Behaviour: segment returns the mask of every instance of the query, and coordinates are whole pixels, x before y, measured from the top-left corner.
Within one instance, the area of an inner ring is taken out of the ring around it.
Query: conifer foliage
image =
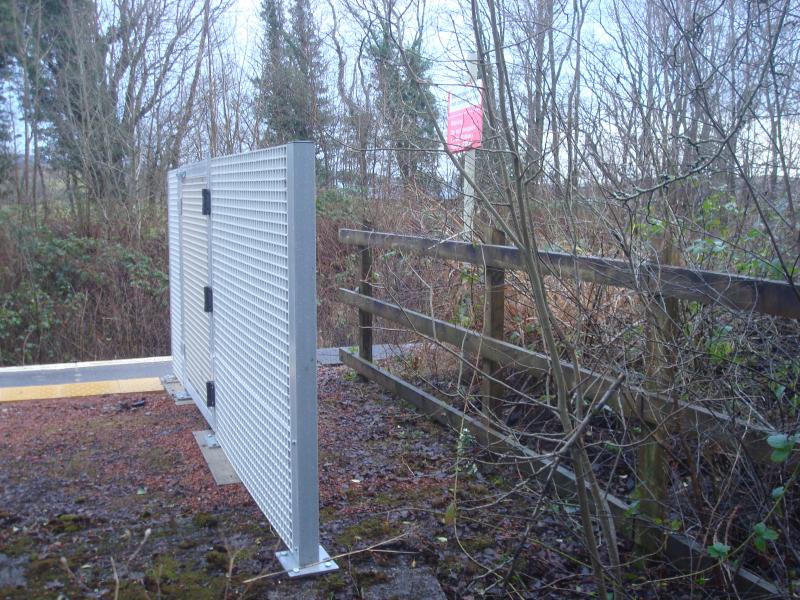
[[[323,77],[325,68],[322,52],[322,41],[317,33],[319,29],[308,0],[294,0],[288,10],[282,0],[263,0],[261,7],[263,30],[261,61],[261,74],[257,80],[259,100],[257,110],[261,126],[262,142],[266,145],[282,144],[292,140],[314,140],[325,153],[326,143],[326,130],[330,122],[327,92]]]

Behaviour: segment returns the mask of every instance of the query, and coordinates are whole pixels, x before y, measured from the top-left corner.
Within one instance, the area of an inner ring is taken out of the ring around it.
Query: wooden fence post
[[[638,502],[638,512],[656,523],[664,523],[668,487],[667,474],[667,459],[665,449],[666,437],[663,426],[649,424],[643,419],[639,419],[641,429],[636,455],[636,475],[637,479],[636,498]],[[635,527],[634,541],[636,554],[644,564],[648,556],[658,553],[665,537],[659,534],[651,527],[638,523]],[[645,407],[649,399],[645,396],[640,401],[642,414],[652,413],[659,422],[667,417],[667,411],[655,409],[652,405]],[[660,387],[649,383],[647,387],[652,389]],[[652,374],[658,377],[658,372]]]
[[[373,362],[373,314],[359,309],[358,313],[359,323],[359,356],[366,361]],[[360,273],[359,290],[362,295],[372,297],[373,293],[373,287],[371,283],[372,271],[372,249],[368,246],[358,246],[360,262]]]
[[[665,447],[667,437],[662,423],[669,418],[668,411],[662,407],[658,410],[641,405],[642,415],[646,410],[653,413],[655,424],[648,424],[644,419],[640,420],[641,432],[637,455],[636,473],[638,484],[636,490],[639,512],[659,525],[664,523],[668,493],[668,465]],[[656,294],[651,303],[649,313],[650,333],[647,345],[647,361],[645,366],[647,377],[646,387],[655,391],[670,387],[675,376],[677,327],[680,309],[679,300]],[[658,553],[665,539],[664,535],[659,535],[654,529],[639,524],[635,527],[634,544],[640,563],[646,563],[648,556]],[[666,260],[673,259],[671,245],[667,244],[662,257]],[[640,402],[649,402],[644,396]]]
[[[485,303],[484,312],[483,335],[503,341],[504,334],[505,298],[505,269],[494,267],[486,267],[485,274]],[[501,417],[502,405],[501,398],[504,388],[501,384],[484,376],[481,382],[481,391],[483,410],[487,417]],[[489,224],[486,237],[486,242],[495,245],[505,245],[505,235],[503,231]],[[496,378],[499,366],[496,362],[483,358],[481,362],[481,370]]]

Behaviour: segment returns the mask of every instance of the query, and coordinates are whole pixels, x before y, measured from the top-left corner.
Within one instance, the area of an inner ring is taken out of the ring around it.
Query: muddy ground
[[[547,499],[526,540],[520,545],[535,490],[506,467],[486,464],[470,439],[445,430],[380,391],[375,385],[357,382],[352,372],[342,366],[319,369],[321,542],[342,568],[334,574],[301,581],[287,579],[273,553],[283,546],[242,485],[215,486],[191,431],[207,427],[194,405],[179,406],[164,393],[15,403],[0,406],[0,598],[166,598],[463,598],[492,597],[547,598],[595,597],[589,571],[575,533],[575,507]],[[673,591],[640,577],[629,580],[631,596],[674,596]],[[514,571],[508,569],[518,548]]]

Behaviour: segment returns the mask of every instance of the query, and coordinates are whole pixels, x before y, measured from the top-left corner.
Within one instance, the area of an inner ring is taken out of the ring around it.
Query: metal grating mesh
[[[239,477],[290,550],[278,554],[283,566],[294,572],[314,572],[336,568],[332,563],[318,566],[325,553],[319,544],[316,372],[316,350],[314,148],[310,142],[293,142],[287,145],[188,165],[169,174],[171,291],[175,372],[182,368],[182,382],[213,429]],[[207,408],[205,383],[215,382],[216,407]],[[203,286],[213,289],[213,312],[204,313]],[[204,188],[210,188],[210,216],[202,214]]]
[[[180,195],[178,175],[176,169],[168,172],[167,181],[169,256],[169,270],[170,304],[171,350],[174,373],[180,381],[184,380],[182,341],[182,325],[180,239]]]
[[[204,313],[203,290],[209,283],[208,262],[209,240],[209,219],[202,214],[202,190],[206,184],[206,177],[194,175],[185,177],[182,187],[182,276],[183,334],[185,347],[184,384],[209,422],[213,427],[213,414],[206,405],[206,382],[212,380],[211,355],[211,326],[209,313]]]
[[[292,444],[290,385],[287,148],[279,147],[212,160],[211,173],[213,233],[212,246],[212,265],[214,296],[214,330],[215,380],[218,401],[216,427],[219,441],[246,487],[285,543],[293,549]]]

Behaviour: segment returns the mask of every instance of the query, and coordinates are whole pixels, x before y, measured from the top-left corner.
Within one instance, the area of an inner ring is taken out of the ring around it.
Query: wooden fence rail
[[[405,399],[436,420],[455,427],[464,425],[491,449],[513,459],[536,477],[547,477],[559,491],[576,492],[578,483],[574,474],[549,456],[537,454],[510,436],[487,424],[486,419],[500,414],[498,401],[504,384],[495,378],[499,368],[526,370],[545,375],[552,368],[549,356],[502,341],[503,330],[504,269],[522,270],[523,259],[517,248],[493,244],[480,244],[340,228],[339,241],[358,246],[361,258],[360,293],[340,288],[338,300],[359,310],[359,356],[340,351],[342,361],[364,377]],[[635,269],[622,260],[544,252],[539,255],[548,274],[572,281],[577,276],[585,282],[642,290],[650,294],[723,306],[730,309],[800,319],[800,292],[788,283],[668,266],[640,265]],[[483,334],[372,297],[372,247],[476,264],[486,269],[489,327],[485,322]],[[767,463],[772,450],[765,441],[772,431],[744,418],[730,416],[700,401],[684,402],[629,383],[621,387],[611,374],[579,368],[563,360],[561,365],[574,386],[578,381],[585,396],[597,399],[611,391],[606,407],[619,415],[636,418],[658,429],[711,439],[728,452],[743,452],[753,459]],[[398,324],[437,343],[456,347],[456,352],[472,356],[483,375],[481,386],[484,404],[484,419],[475,419],[371,363],[372,329],[375,316]],[[642,533],[658,543],[652,550],[662,549],[677,568],[691,571],[708,568],[716,564],[699,544],[658,524],[666,498],[666,490],[657,490],[652,497],[659,508],[651,515],[637,514],[632,518],[631,507],[620,499],[607,494],[609,506],[622,533],[636,538],[638,551],[651,552],[640,540]],[[742,568],[732,573],[739,592],[751,597],[775,596],[781,592],[776,586]],[[667,464],[655,459],[637,466],[644,489],[661,478]],[[503,239],[495,232],[488,238],[495,242]]]
[[[772,450],[766,442],[767,436],[774,432],[740,419],[731,418],[723,413],[692,403],[686,403],[627,384],[614,393],[606,405],[618,414],[640,418],[651,424],[673,429],[681,428],[688,433],[701,433],[707,439],[713,439],[723,447],[734,452],[744,447],[753,459],[767,462]],[[461,349],[466,353],[486,358],[506,368],[531,370],[542,375],[550,371],[550,360],[548,356],[522,348],[513,344],[485,336],[459,326],[351,291],[340,288],[338,298],[340,302],[406,327],[418,334]],[[577,373],[585,395],[600,397],[614,385],[614,378],[580,368]],[[562,360],[564,370],[574,381],[575,369],[571,363]]]
[[[582,281],[632,289],[644,289],[663,296],[709,304],[718,304],[734,310],[749,311],[800,320],[800,291],[794,286],[784,282],[671,266],[663,266],[646,263],[637,266],[635,271],[625,260],[586,256],[577,256],[556,252],[539,252],[545,267],[551,274],[570,280],[577,274]],[[515,270],[523,270],[523,261],[520,251],[515,247],[494,245],[476,245],[471,243],[388,233],[346,229],[339,229],[339,239],[342,243],[391,249],[438,258],[472,263],[477,265]]]

